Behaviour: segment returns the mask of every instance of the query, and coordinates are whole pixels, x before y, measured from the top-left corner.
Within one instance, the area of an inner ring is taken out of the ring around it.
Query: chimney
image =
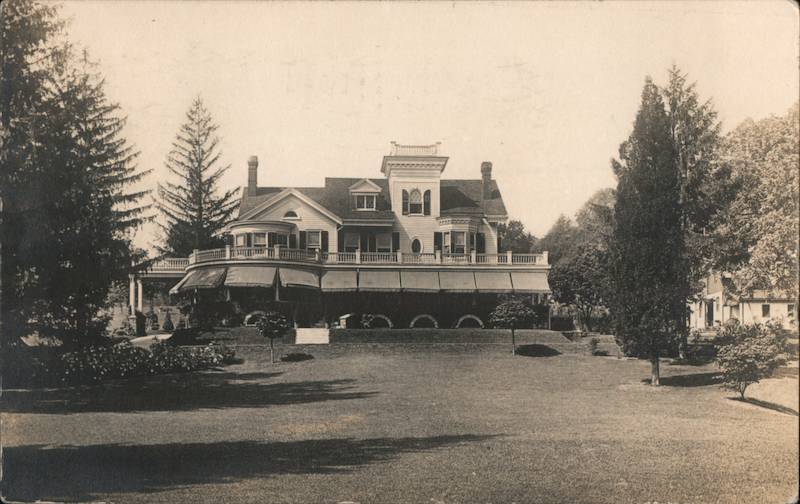
[[[247,195],[251,197],[256,196],[257,190],[257,176],[258,160],[257,156],[254,155],[249,157],[248,162],[248,176]]]
[[[484,200],[491,198],[491,185],[492,163],[488,161],[481,162],[481,205],[483,206]]]

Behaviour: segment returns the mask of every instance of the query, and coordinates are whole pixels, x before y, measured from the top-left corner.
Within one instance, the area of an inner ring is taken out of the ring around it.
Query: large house
[[[390,154],[383,157],[380,178],[326,178],[323,187],[259,187],[257,156],[249,158],[247,186],[243,190],[238,217],[223,230],[227,245],[217,250],[197,250],[188,258],[173,258],[154,265],[148,275],[180,270],[181,280],[169,291],[173,295],[208,296],[240,304],[243,312],[256,312],[266,304],[281,306],[298,326],[328,325],[351,313],[371,313],[384,325],[406,327],[433,326],[442,327],[483,326],[499,295],[513,293],[531,296],[534,303],[544,304],[549,291],[547,254],[515,254],[501,251],[497,227],[509,218],[497,183],[492,177],[492,162],[482,162],[478,179],[443,179],[449,158],[439,154],[440,145],[400,145],[393,142]],[[136,291],[131,281],[131,307],[135,307]],[[140,280],[138,307],[142,304]]]
[[[703,280],[703,289],[699,298],[689,305],[690,311],[690,328],[702,331],[711,330],[722,325],[732,319],[745,323],[755,323],[778,322],[786,329],[797,329],[797,308],[795,299],[785,293],[757,290],[744,295],[736,295],[733,286],[733,280],[730,274],[712,272]]]

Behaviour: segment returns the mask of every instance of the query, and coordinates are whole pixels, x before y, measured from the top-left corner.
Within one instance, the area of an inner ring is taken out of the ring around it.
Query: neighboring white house
[[[715,328],[733,318],[744,323],[763,323],[769,321],[780,321],[785,329],[797,329],[797,307],[796,300],[785,294],[756,290],[747,295],[734,295],[731,275],[724,273],[713,273],[708,275],[704,281],[704,287],[699,300],[691,304],[690,328],[702,330]]]

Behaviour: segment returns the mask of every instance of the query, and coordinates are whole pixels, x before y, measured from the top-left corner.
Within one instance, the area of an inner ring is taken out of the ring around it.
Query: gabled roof
[[[295,197],[299,199],[337,223],[341,223],[341,218],[334,212],[297,188],[285,188],[280,191],[270,193],[257,204],[251,207],[244,213],[240,208],[239,216],[249,218],[270,208],[287,197]]]
[[[238,216],[243,216],[279,193],[292,188],[344,220],[394,220],[394,214],[391,210],[387,179],[376,179],[326,177],[324,187],[258,187],[255,196],[250,197],[244,188]],[[441,179],[440,184],[440,195],[441,215],[485,215],[489,217],[506,217],[507,212],[495,180],[490,180],[489,197],[481,204],[482,183],[480,179],[457,179],[453,180]],[[367,181],[381,190],[377,195],[377,211],[357,211],[351,207],[350,187],[363,181]]]
[[[374,182],[368,179],[363,178],[351,185],[348,189],[353,192],[380,192],[382,188]]]

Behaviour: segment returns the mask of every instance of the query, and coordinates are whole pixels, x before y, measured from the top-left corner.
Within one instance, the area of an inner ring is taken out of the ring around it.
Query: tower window
[[[414,189],[410,192],[409,197],[409,214],[415,215],[419,215],[423,214],[423,206],[422,195],[419,190]]]

